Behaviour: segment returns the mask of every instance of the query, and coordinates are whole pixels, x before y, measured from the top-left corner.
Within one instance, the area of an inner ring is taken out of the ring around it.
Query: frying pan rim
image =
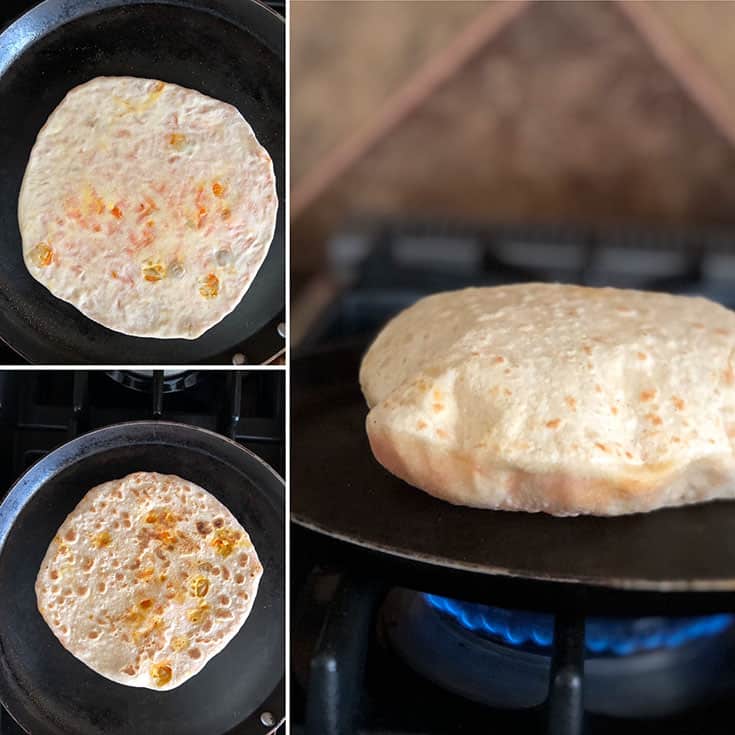
[[[222,20],[255,38],[275,55],[282,65],[285,79],[286,56],[285,18],[259,0],[238,0],[242,8],[249,6],[269,22],[278,21],[280,32],[272,35],[260,33],[244,21],[240,12],[235,12],[236,4],[228,0],[41,0],[4,26],[0,26],[0,78],[33,46],[45,37],[70,23],[100,11],[137,6],[167,6],[207,14]],[[287,239],[285,229],[278,241],[274,261],[283,263],[282,276],[273,290],[283,295],[275,309],[260,315],[257,310],[248,318],[251,326],[243,332],[238,341],[233,341],[232,335],[224,336],[209,347],[205,354],[189,359],[192,364],[218,363],[227,362],[227,354],[242,345],[244,341],[257,336],[285,310],[286,258]],[[66,344],[37,349],[33,340],[17,339],[13,336],[32,327],[23,321],[18,325],[11,319],[0,318],[3,327],[0,341],[25,361],[32,364],[65,364],[69,361],[60,357],[58,352],[68,352],[71,347]],[[70,312],[72,319],[88,320],[94,324],[94,329],[102,329],[106,340],[134,339],[143,357],[148,347],[173,341],[182,343],[177,349],[185,351],[212,329],[216,328],[231,316],[247,297],[246,292],[232,311],[198,338],[189,340],[133,336],[105,327],[89,317],[72,304],[77,314]],[[34,22],[29,17],[53,12],[54,20],[45,27],[18,41],[14,40],[19,24]],[[266,260],[270,259],[275,237],[287,209],[288,190],[284,189],[279,205],[279,211]],[[75,359],[72,363],[98,363],[100,359]],[[284,161],[281,185],[286,181]],[[253,283],[262,272],[260,267]]]
[[[218,10],[201,5],[202,0],[41,0],[20,14],[5,26],[0,26],[0,50],[14,26],[33,14],[63,9],[65,5],[76,2],[79,7],[44,31],[44,36],[68,23],[99,11],[128,6],[143,5],[166,5],[176,7],[183,7],[214,15],[235,25],[242,30],[250,31],[234,19],[222,13]],[[239,0],[257,7],[268,14],[285,27],[285,18],[280,15],[259,0]],[[5,60],[0,53],[0,75],[4,74],[20,54],[9,54]],[[280,56],[284,56],[282,60],[285,66],[285,39],[274,50]],[[35,38],[29,43],[24,43],[20,53],[39,39]],[[221,2],[224,0],[204,0],[204,2]]]
[[[649,578],[644,575],[599,577],[582,574],[545,574],[531,569],[516,567],[510,569],[487,563],[468,562],[435,554],[416,552],[398,545],[363,538],[358,534],[351,534],[342,530],[336,530],[304,513],[290,509],[291,521],[307,530],[358,549],[379,554],[387,558],[423,565],[439,570],[471,574],[478,578],[501,579],[529,584],[544,583],[572,586],[578,589],[607,590],[633,594],[665,593],[678,594],[711,594],[735,592],[735,577],[716,576],[696,579]],[[291,368],[295,377],[291,382],[291,432],[295,435],[299,415],[314,415],[318,402],[315,398],[317,392],[328,384],[316,383],[309,376],[313,371],[314,365],[331,359],[331,364],[343,360],[355,361],[359,364],[367,348],[362,342],[337,345],[318,345],[303,351],[292,361]],[[356,380],[349,385],[333,386],[340,396],[350,394],[350,401],[357,400],[353,392],[359,389]],[[416,488],[380,467],[387,477],[399,481],[408,489],[416,492]],[[478,513],[510,513],[514,511],[502,511],[475,509]],[[291,509],[298,489],[291,488]],[[686,506],[670,510],[685,511]],[[298,378],[300,367],[305,377]],[[735,502],[726,500],[710,502]]]
[[[511,570],[483,565],[457,562],[423,554],[411,554],[389,545],[362,541],[343,533],[333,531],[318,523],[305,519],[297,513],[291,512],[291,518],[293,522],[305,529],[361,549],[410,562],[428,565],[439,569],[469,573],[484,578],[496,577],[525,582],[542,582],[600,589],[609,589],[622,591],[654,593],[661,592],[708,593],[729,592],[735,590],[735,579],[727,578],[717,578],[709,579],[705,582],[676,580],[654,581],[643,577],[625,580],[611,577],[603,581],[597,578],[583,576],[545,575],[522,570]],[[441,563],[435,560],[441,559]]]
[[[37,469],[40,464],[46,461],[53,463],[54,456],[73,449],[84,440],[123,428],[153,429],[160,426],[178,430],[182,429],[193,435],[204,435],[223,442],[234,450],[238,450],[251,460],[255,460],[260,468],[265,470],[276,483],[276,512],[284,515],[283,543],[285,547],[285,481],[272,466],[249,449],[241,445],[234,440],[215,431],[185,423],[166,420],[147,419],[113,423],[84,433],[60,445],[29,467],[13,484],[0,505],[0,555],[2,555],[10,534],[18,517],[30,501],[42,487],[60,473],[78,461],[90,458],[101,451],[108,451],[111,447],[104,447],[81,454],[73,454],[47,475],[29,492],[24,495],[21,485],[30,473]],[[272,690],[265,695],[262,703],[267,703],[278,693],[284,682],[285,672],[284,660],[284,674]],[[17,719],[12,710],[6,707],[4,695],[0,701],[5,710],[22,731],[27,732]],[[239,732],[241,727],[245,726],[245,721],[234,726],[226,735]],[[286,708],[279,715],[280,723],[286,720]],[[247,720],[254,716],[261,707],[256,708]],[[218,458],[225,464],[232,466],[226,459]],[[5,690],[5,684],[1,684],[0,690]],[[284,587],[284,606],[286,600]]]

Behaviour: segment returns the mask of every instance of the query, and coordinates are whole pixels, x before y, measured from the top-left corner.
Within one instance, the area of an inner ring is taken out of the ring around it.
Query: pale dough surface
[[[204,489],[175,475],[139,472],[98,486],[89,491],[61,525],[42,562],[35,586],[39,611],[64,648],[102,676],[125,685],[162,690],[175,688],[199,672],[239,631],[251,611],[263,570],[248,534],[224,505]]]
[[[413,485],[450,502],[482,508],[539,511],[560,515],[617,515],[735,496],[735,313],[708,300],[657,293],[548,284],[521,284],[442,293],[423,299],[394,318],[380,333],[363,359],[359,378],[369,406],[367,430],[374,455],[387,469]]]
[[[277,199],[272,161],[237,108],[193,90],[155,80],[127,77],[99,77],[71,90],[45,123],[31,152],[21,188],[18,213],[25,262],[30,274],[59,298],[74,305],[89,318],[113,330],[134,336],[194,339],[219,322],[237,306],[252,283],[270,247],[276,223]]]

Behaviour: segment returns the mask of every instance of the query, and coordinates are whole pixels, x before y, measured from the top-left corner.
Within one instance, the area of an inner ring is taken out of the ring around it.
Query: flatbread
[[[202,488],[175,475],[139,472],[98,486],[89,491],[60,527],[42,562],[35,587],[39,611],[64,648],[100,675],[124,685],[161,690],[173,689],[192,677],[236,635],[251,611],[263,570],[248,534],[224,505]]]
[[[368,351],[361,366],[360,379],[368,404],[367,430],[374,456],[391,472],[415,486],[452,503],[484,508],[547,512],[556,515],[617,515],[735,496],[735,313],[707,300],[630,290],[598,289],[552,284],[523,284],[504,287],[471,289],[426,297],[396,317],[384,328]]]
[[[276,222],[277,201],[272,161],[237,108],[193,90],[155,80],[127,77],[100,77],[71,90],[45,123],[32,150],[20,192],[18,215],[25,263],[31,275],[61,299],[72,304],[91,319],[115,331],[135,336],[194,339],[219,322],[238,305],[255,277],[269,249]]]

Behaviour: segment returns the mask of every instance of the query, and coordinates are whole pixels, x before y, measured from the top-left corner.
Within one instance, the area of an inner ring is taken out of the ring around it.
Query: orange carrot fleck
[[[169,144],[178,150],[182,149],[186,140],[186,136],[180,133],[172,133],[169,138]]]
[[[217,197],[222,197],[224,193],[225,189],[223,185],[219,182],[213,182],[212,188],[213,194]]]
[[[211,298],[217,296],[219,287],[219,280],[214,273],[209,273],[203,280],[199,290],[200,294],[205,298]]]

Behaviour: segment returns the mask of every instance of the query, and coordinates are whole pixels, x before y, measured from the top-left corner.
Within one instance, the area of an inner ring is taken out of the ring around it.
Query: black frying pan
[[[35,735],[121,735],[218,735],[222,733],[264,734],[271,729],[260,722],[264,712],[271,712],[277,724],[284,716],[284,488],[282,480],[263,462],[239,445],[209,431],[180,424],[161,422],[137,422],[111,426],[86,434],[57,449],[33,466],[15,485],[0,507],[0,696],[7,709],[23,728]],[[251,535],[265,570],[251,615],[235,638],[192,679],[168,693],[123,686],[106,680],[77,660],[60,645],[36,609],[34,580],[46,550],[60,524],[87,491],[97,484],[139,470],[175,473],[204,487],[226,505]]]
[[[284,243],[285,125],[284,20],[253,0],[46,0],[13,23],[0,36],[0,310],[0,337],[30,362],[50,364],[119,364],[194,364],[213,361],[229,362],[238,345],[273,319],[283,309],[285,296],[285,248]],[[28,273],[23,262],[17,216],[17,203],[23,173],[38,130],[70,89],[99,75],[129,75],[155,78],[192,88],[235,105],[247,119],[274,161],[279,200],[278,224],[270,251],[256,278],[238,307],[225,319],[196,340],[161,340],[126,336],[110,330],[88,319],[72,306],[54,297]]]
[[[735,502],[719,502],[617,518],[556,518],[541,514],[487,511],[449,505],[411,487],[384,470],[372,456],[364,426],[367,409],[358,384],[359,350],[343,349],[320,352],[292,362],[292,424],[291,463],[292,469],[291,517],[303,527],[402,563],[411,561],[440,575],[447,569],[478,576],[500,578],[521,582],[565,583],[572,586],[656,593],[735,593]]]

